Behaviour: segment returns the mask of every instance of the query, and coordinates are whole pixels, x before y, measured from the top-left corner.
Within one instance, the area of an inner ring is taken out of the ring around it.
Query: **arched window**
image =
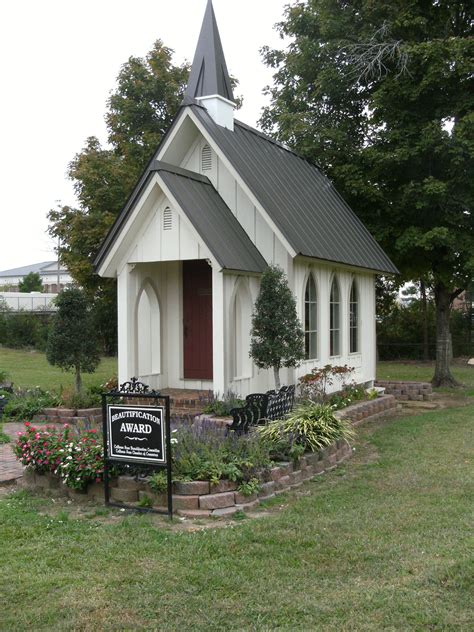
[[[355,353],[360,351],[359,344],[359,299],[357,285],[354,280],[351,287],[350,298],[349,326],[350,334],[350,353]]]
[[[163,213],[163,230],[167,231],[168,230],[172,230],[173,226],[173,214],[171,208],[167,206],[164,210]]]
[[[316,285],[312,274],[310,274],[307,281],[305,290],[304,317],[305,343],[305,355],[306,359],[313,359],[317,358],[318,351],[317,346],[317,294]]]
[[[212,171],[212,153],[211,149],[209,145],[205,145],[202,149],[201,156],[201,170],[203,173],[207,171]]]
[[[336,277],[334,277],[331,288],[330,297],[330,356],[336,356],[340,355],[340,295],[339,286]]]

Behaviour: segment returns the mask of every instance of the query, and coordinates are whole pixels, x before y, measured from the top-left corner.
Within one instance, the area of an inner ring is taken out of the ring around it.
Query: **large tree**
[[[29,272],[19,283],[19,291],[27,293],[32,292],[43,292],[43,285],[41,277],[39,273],[35,272]]]
[[[474,222],[472,208],[474,193],[474,95],[472,76],[474,49],[472,3],[460,0],[391,0],[303,0],[287,8],[284,21],[277,28],[292,41],[285,51],[264,49],[265,62],[275,69],[273,88],[269,88],[272,103],[264,112],[261,122],[264,128],[321,166],[400,268],[404,279],[422,278],[431,285],[436,302],[437,320],[437,354],[434,385],[455,384],[449,368],[450,352],[449,320],[452,300],[467,286],[474,275]]]
[[[158,40],[145,58],[131,57],[122,67],[119,73],[116,88],[109,98],[105,117],[108,131],[107,147],[103,147],[96,137],[89,137],[82,151],[78,153],[69,165],[68,174],[73,183],[80,207],[62,206],[49,212],[49,233],[60,240],[59,257],[77,283],[95,303],[96,324],[111,351],[116,332],[115,281],[103,279],[94,274],[93,260],[109,228],[125,203],[138,178],[153,154],[176,113],[182,98],[189,71],[188,65],[177,66],[172,63],[172,51]]]

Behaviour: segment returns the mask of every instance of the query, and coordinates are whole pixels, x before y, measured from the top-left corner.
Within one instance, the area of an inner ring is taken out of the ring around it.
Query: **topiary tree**
[[[29,272],[19,283],[19,291],[27,293],[32,292],[43,292],[43,285],[42,280],[39,273]]]
[[[100,360],[97,339],[90,307],[83,291],[72,287],[61,292],[55,300],[58,310],[49,335],[46,353],[48,362],[61,368],[66,371],[75,370],[75,388],[77,395],[82,392],[82,381],[81,372],[92,373],[96,368]]]
[[[269,266],[262,275],[260,292],[255,304],[252,320],[250,355],[255,363],[260,368],[273,368],[276,389],[280,388],[279,370],[283,367],[296,367],[304,357],[304,333],[297,315],[295,299],[289,287],[284,271],[279,266]]]

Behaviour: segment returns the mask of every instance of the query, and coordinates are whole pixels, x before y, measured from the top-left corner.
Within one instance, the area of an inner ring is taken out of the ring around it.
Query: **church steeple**
[[[201,101],[217,124],[233,129],[233,111],[235,106],[233,93],[215,16],[211,0],[208,1],[185,95],[185,100],[193,99]]]

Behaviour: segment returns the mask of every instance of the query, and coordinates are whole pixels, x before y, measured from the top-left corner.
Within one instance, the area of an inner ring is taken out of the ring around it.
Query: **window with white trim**
[[[359,342],[359,298],[357,285],[354,279],[351,286],[350,299],[349,321],[350,341],[350,353],[356,353],[360,351]]]
[[[336,277],[334,277],[331,287],[330,298],[330,356],[337,356],[341,354],[340,343],[340,292],[338,283]]]
[[[312,274],[310,274],[307,281],[305,290],[304,313],[305,352],[306,359],[316,359],[318,354],[317,343],[317,291],[315,282]]]

